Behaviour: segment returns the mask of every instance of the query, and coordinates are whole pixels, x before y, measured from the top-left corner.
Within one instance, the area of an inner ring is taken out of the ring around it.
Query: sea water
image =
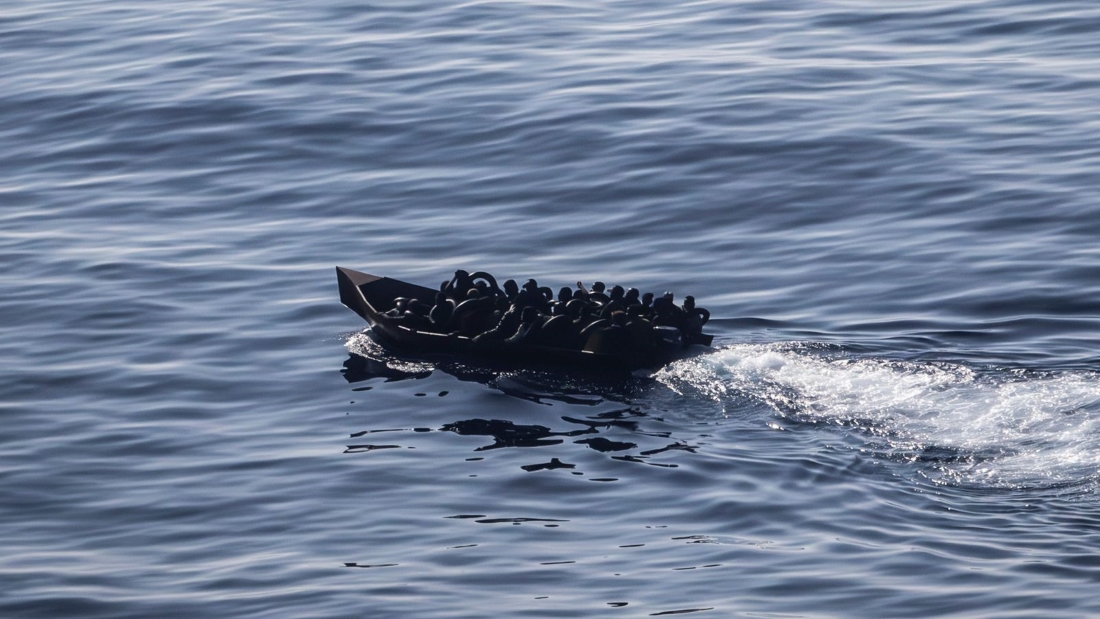
[[[1100,613],[1100,7],[1074,1],[571,2],[113,2],[11,0],[0,12],[0,615],[7,617],[501,617],[706,616],[893,617],[1084,617]],[[459,267],[556,287],[595,280],[694,297],[711,311],[715,351],[626,380],[395,357],[371,342],[360,319],[337,302],[336,264],[434,287]]]

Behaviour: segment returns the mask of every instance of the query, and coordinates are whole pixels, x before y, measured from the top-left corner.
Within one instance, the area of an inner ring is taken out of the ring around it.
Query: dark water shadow
[[[442,432],[465,436],[485,436],[489,441],[474,448],[474,452],[521,448],[556,448],[556,453],[547,459],[525,464],[520,467],[528,473],[577,469],[575,461],[583,452],[604,454],[611,461],[675,468],[677,464],[668,461],[670,454],[695,454],[695,446],[686,440],[675,438],[662,417],[653,415],[631,401],[643,397],[653,382],[650,378],[628,375],[583,375],[565,370],[508,369],[443,359],[432,362],[407,360],[382,354],[375,357],[349,353],[341,372],[347,382],[353,384],[375,379],[387,382],[425,379],[438,370],[463,382],[477,383],[514,398],[543,405],[565,405],[564,413],[548,417],[546,424],[520,423],[509,419],[474,417],[447,422],[433,429],[423,428],[368,430],[352,434],[352,439],[378,432]],[[346,453],[361,453],[393,448],[396,444],[359,444],[347,445]]]
[[[383,378],[387,382],[426,378],[431,375],[432,370],[425,368],[404,368],[388,364],[383,360],[376,359],[354,354],[350,354],[344,362],[341,372],[348,383],[356,383],[378,378]]]
[[[506,395],[540,404],[552,401],[581,406],[596,406],[607,401],[628,403],[647,382],[646,378],[623,372],[592,373],[560,368],[517,368],[491,364],[475,364],[450,358],[399,358],[382,354],[374,357],[350,352],[340,371],[348,383],[357,383],[380,378],[387,382],[425,379],[438,370],[461,381],[477,383],[497,390]]]
[[[581,417],[565,415],[558,418],[573,428],[556,430],[546,425],[517,423],[509,420],[473,418],[445,424],[437,430],[465,436],[483,436],[491,438],[493,442],[474,448],[475,453],[507,448],[556,448],[557,454],[548,460],[522,465],[523,470],[530,472],[577,468],[576,464],[567,460],[581,457],[581,448],[605,454],[610,460],[669,468],[677,468],[678,464],[660,461],[668,459],[668,454],[695,454],[697,447],[688,440],[673,438],[671,432],[646,427],[662,421],[635,408],[625,408]],[[609,431],[613,436],[600,436]]]

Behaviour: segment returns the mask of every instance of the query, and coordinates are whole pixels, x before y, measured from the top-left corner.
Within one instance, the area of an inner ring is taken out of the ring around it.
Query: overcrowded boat
[[[461,271],[435,289],[341,267],[336,267],[341,302],[368,322],[373,338],[396,354],[442,354],[485,359],[521,365],[548,365],[611,370],[653,368],[709,350],[713,337],[701,331],[711,315],[690,296],[677,305],[673,293],[655,295],[595,282],[589,287],[580,282],[574,287],[563,287],[556,293],[530,279],[521,286],[509,279],[501,287],[490,273]]]

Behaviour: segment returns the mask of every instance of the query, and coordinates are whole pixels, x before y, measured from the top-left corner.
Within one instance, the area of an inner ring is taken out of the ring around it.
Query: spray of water
[[[789,420],[842,426],[863,439],[869,448],[900,459],[929,461],[938,482],[1000,487],[1095,486],[1100,477],[1100,374],[1089,372],[976,371],[964,365],[857,358],[807,344],[749,344],[728,346],[711,355],[671,365],[657,374],[656,379],[674,390],[712,399],[732,414],[752,401]]]

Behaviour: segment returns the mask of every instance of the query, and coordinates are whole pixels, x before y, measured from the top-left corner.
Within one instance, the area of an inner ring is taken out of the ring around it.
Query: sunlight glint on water
[[[958,364],[893,361],[869,358],[837,357],[810,345],[788,344],[728,345],[712,355],[671,365],[656,375],[659,381],[679,391],[691,390],[722,404],[727,414],[737,414],[738,407],[753,401],[765,403],[777,414],[793,420],[855,427],[871,448],[887,447],[898,457],[918,458],[930,449],[952,452],[941,472],[946,482],[1013,487],[1092,484],[1100,477],[1100,374],[1089,372],[979,372]]]
[[[1082,0],[700,2],[450,1],[260,3],[237,0],[8,0],[0,14],[0,258],[0,617],[284,617],[288,616],[565,617],[664,616],[701,608],[699,616],[996,617],[1100,616],[1100,514],[1097,380],[1100,358],[1100,64],[1096,61],[1100,5]],[[459,267],[554,286],[594,280],[695,296],[714,316],[708,328],[726,349],[644,380],[609,383],[552,372],[495,374],[480,367],[391,358],[372,366],[361,319],[338,304],[334,264],[434,287]]]

